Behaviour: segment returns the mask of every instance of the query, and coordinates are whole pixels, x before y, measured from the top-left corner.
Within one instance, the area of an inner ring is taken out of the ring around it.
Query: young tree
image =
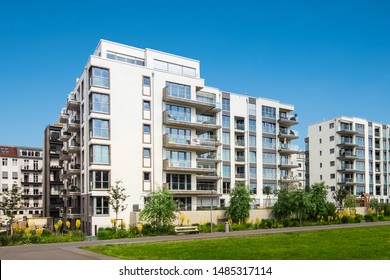
[[[332,198],[336,201],[336,204],[339,208],[340,209],[344,208],[343,207],[344,202],[348,194],[348,191],[344,188],[340,187],[335,190],[336,191],[332,194]]]
[[[8,231],[12,230],[12,226],[15,216],[15,212],[22,208],[22,200],[21,191],[17,184],[15,183],[11,186],[11,190],[7,190],[3,191],[2,197],[2,201],[0,201],[0,209],[3,213],[5,215],[10,219],[10,222]]]
[[[230,200],[229,205],[226,212],[229,217],[235,222],[241,221],[245,223],[250,214],[250,205],[253,200],[252,195],[251,197],[250,190],[242,183],[237,183],[233,190],[231,191],[230,196]]]
[[[356,208],[356,197],[353,195],[347,195],[345,199],[345,203],[344,204],[345,208]]]
[[[318,216],[326,216],[328,213],[327,192],[327,188],[324,183],[325,182],[319,182],[321,183],[316,183],[311,186],[308,191],[310,193],[311,201],[313,209],[312,208],[312,213],[310,214],[311,218],[315,218]]]
[[[172,196],[170,192],[166,188],[162,188],[154,192],[153,192],[145,206],[143,210],[141,211],[139,216],[141,220],[148,221],[152,224],[151,225],[156,227],[159,229],[164,226],[170,225],[176,218],[176,214],[178,211],[176,206],[176,202],[174,201]]]
[[[122,185],[122,181],[118,180],[116,182],[115,180],[115,185],[111,187],[108,191],[109,196],[109,203],[112,207],[116,215],[116,222],[118,219],[118,214],[123,211],[127,208],[127,204],[124,204],[126,199],[130,196],[125,193],[125,189]]]

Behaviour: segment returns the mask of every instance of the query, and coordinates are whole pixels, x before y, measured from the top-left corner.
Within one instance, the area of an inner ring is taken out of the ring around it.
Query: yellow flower
[[[36,235],[40,237],[41,237],[42,233],[43,233],[43,229],[42,228],[38,228],[37,230],[36,228]]]
[[[137,228],[138,233],[141,234],[143,229],[143,225],[141,224],[137,224],[136,228]]]
[[[79,229],[81,225],[81,223],[80,219],[77,219],[75,223],[76,230],[77,229]]]
[[[60,220],[59,219],[57,223],[59,228],[62,228],[63,223],[61,219]]]
[[[190,223],[190,218],[187,218],[186,221],[187,221],[187,225],[191,224]]]
[[[30,229],[26,228],[24,231],[24,236],[28,238],[29,237],[31,236],[31,233]]]
[[[179,218],[180,222],[181,226],[182,225],[185,219],[185,215],[184,214],[180,214]]]
[[[66,226],[69,230],[71,225],[70,221],[66,221]]]

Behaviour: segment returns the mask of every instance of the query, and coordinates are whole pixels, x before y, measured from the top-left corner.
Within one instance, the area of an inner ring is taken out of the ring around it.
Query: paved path
[[[351,224],[316,226],[291,228],[287,228],[260,230],[240,231],[225,233],[220,232],[216,233],[201,234],[160,236],[156,237],[134,238],[125,239],[105,240],[88,241],[78,242],[29,245],[16,246],[0,247],[0,259],[3,260],[99,260],[115,260],[115,258],[102,255],[80,249],[81,247],[90,246],[99,246],[111,244],[135,244],[142,243],[176,241],[184,240],[205,239],[227,237],[260,235],[282,233],[301,232],[308,231],[325,230],[347,228],[369,227],[374,226],[389,226],[390,222],[376,222],[374,223],[369,223]]]

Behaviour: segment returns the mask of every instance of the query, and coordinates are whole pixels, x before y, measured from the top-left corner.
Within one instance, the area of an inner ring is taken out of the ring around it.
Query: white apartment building
[[[291,155],[291,162],[298,167],[294,169],[292,169],[292,176],[298,180],[297,186],[302,189],[304,189],[307,187],[306,182],[306,172],[307,174],[306,167],[306,155],[305,151],[298,151],[300,152]]]
[[[309,154],[310,184],[322,181],[330,187],[329,200],[336,187],[342,187],[348,190],[350,194],[358,196],[364,193],[376,198],[381,202],[389,202],[389,189],[388,174],[390,126],[384,124],[374,123],[364,119],[352,117],[346,117],[343,116],[314,124],[308,127],[308,141]]]
[[[128,194],[127,209],[119,215],[128,225],[130,213],[140,211],[152,191],[165,187],[171,191],[180,211],[192,211],[227,206],[230,191],[238,181],[249,185],[256,199],[253,207],[261,207],[263,203],[263,187],[268,185],[274,188],[286,183],[297,182],[291,171],[296,165],[291,162],[291,155],[298,152],[298,147],[290,144],[299,134],[290,127],[298,124],[293,105],[283,104],[277,101],[224,92],[216,88],[206,86],[200,75],[200,61],[148,49],[140,49],[112,42],[101,40],[95,52],[90,57],[74,88],[68,97],[66,104],[60,115],[60,122],[64,124],[60,138],[64,144],[60,157],[63,162],[62,176],[65,188],[63,194],[65,207],[59,211],[63,218],[73,220],[81,218],[83,230],[88,234],[96,234],[97,228],[108,226],[115,215],[109,207],[107,189],[120,179]]]
[[[43,160],[42,153],[42,149],[38,148],[26,147],[0,146],[0,171],[1,175],[0,182],[1,188],[0,199],[3,192],[12,188],[13,184],[17,184],[22,192],[22,201],[23,207],[15,213],[17,219],[36,217],[42,216],[42,164]],[[6,217],[1,213],[3,219]]]

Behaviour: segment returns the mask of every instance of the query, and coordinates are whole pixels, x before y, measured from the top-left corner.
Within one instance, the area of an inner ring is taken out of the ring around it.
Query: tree
[[[376,214],[378,211],[379,205],[379,201],[376,199],[374,198],[370,200],[370,208],[372,208],[375,212]]]
[[[230,196],[230,200],[229,205],[226,212],[229,217],[235,222],[241,221],[241,222],[245,223],[250,214],[250,205],[253,200],[252,195],[251,197],[250,190],[242,183],[237,183],[233,190],[231,191]]]
[[[321,183],[316,183],[311,186],[308,190],[309,193],[311,198],[312,208],[312,213],[310,214],[311,218],[315,218],[318,216],[325,216],[328,214],[329,206],[327,202],[327,188],[323,182],[319,182]]]
[[[347,195],[345,199],[344,207],[345,206],[347,208],[356,208],[356,197],[353,195]]]
[[[112,207],[116,215],[116,222],[118,219],[118,215],[120,211],[124,211],[127,207],[127,206],[128,205],[124,204],[125,200],[130,196],[125,193],[125,188],[121,185],[123,181],[118,180],[116,182],[115,180],[115,185],[111,187],[108,191],[109,196],[109,203]]]
[[[9,229],[7,230],[12,230],[12,226],[16,211],[20,210],[22,207],[22,198],[20,189],[16,183],[14,183],[11,188],[11,190],[7,190],[3,191],[2,197],[3,197],[1,202],[0,200],[0,209],[10,220]]]
[[[178,211],[176,206],[176,202],[174,201],[172,196],[170,192],[166,188],[162,188],[152,193],[144,208],[140,213],[139,217],[142,220],[150,222],[152,226],[159,228],[169,225],[176,219],[176,214]]]
[[[342,187],[338,188],[337,188],[332,195],[332,197],[336,202],[336,204],[339,208],[340,209],[344,208],[343,207],[344,202],[348,194],[348,191],[344,188],[340,188]]]

